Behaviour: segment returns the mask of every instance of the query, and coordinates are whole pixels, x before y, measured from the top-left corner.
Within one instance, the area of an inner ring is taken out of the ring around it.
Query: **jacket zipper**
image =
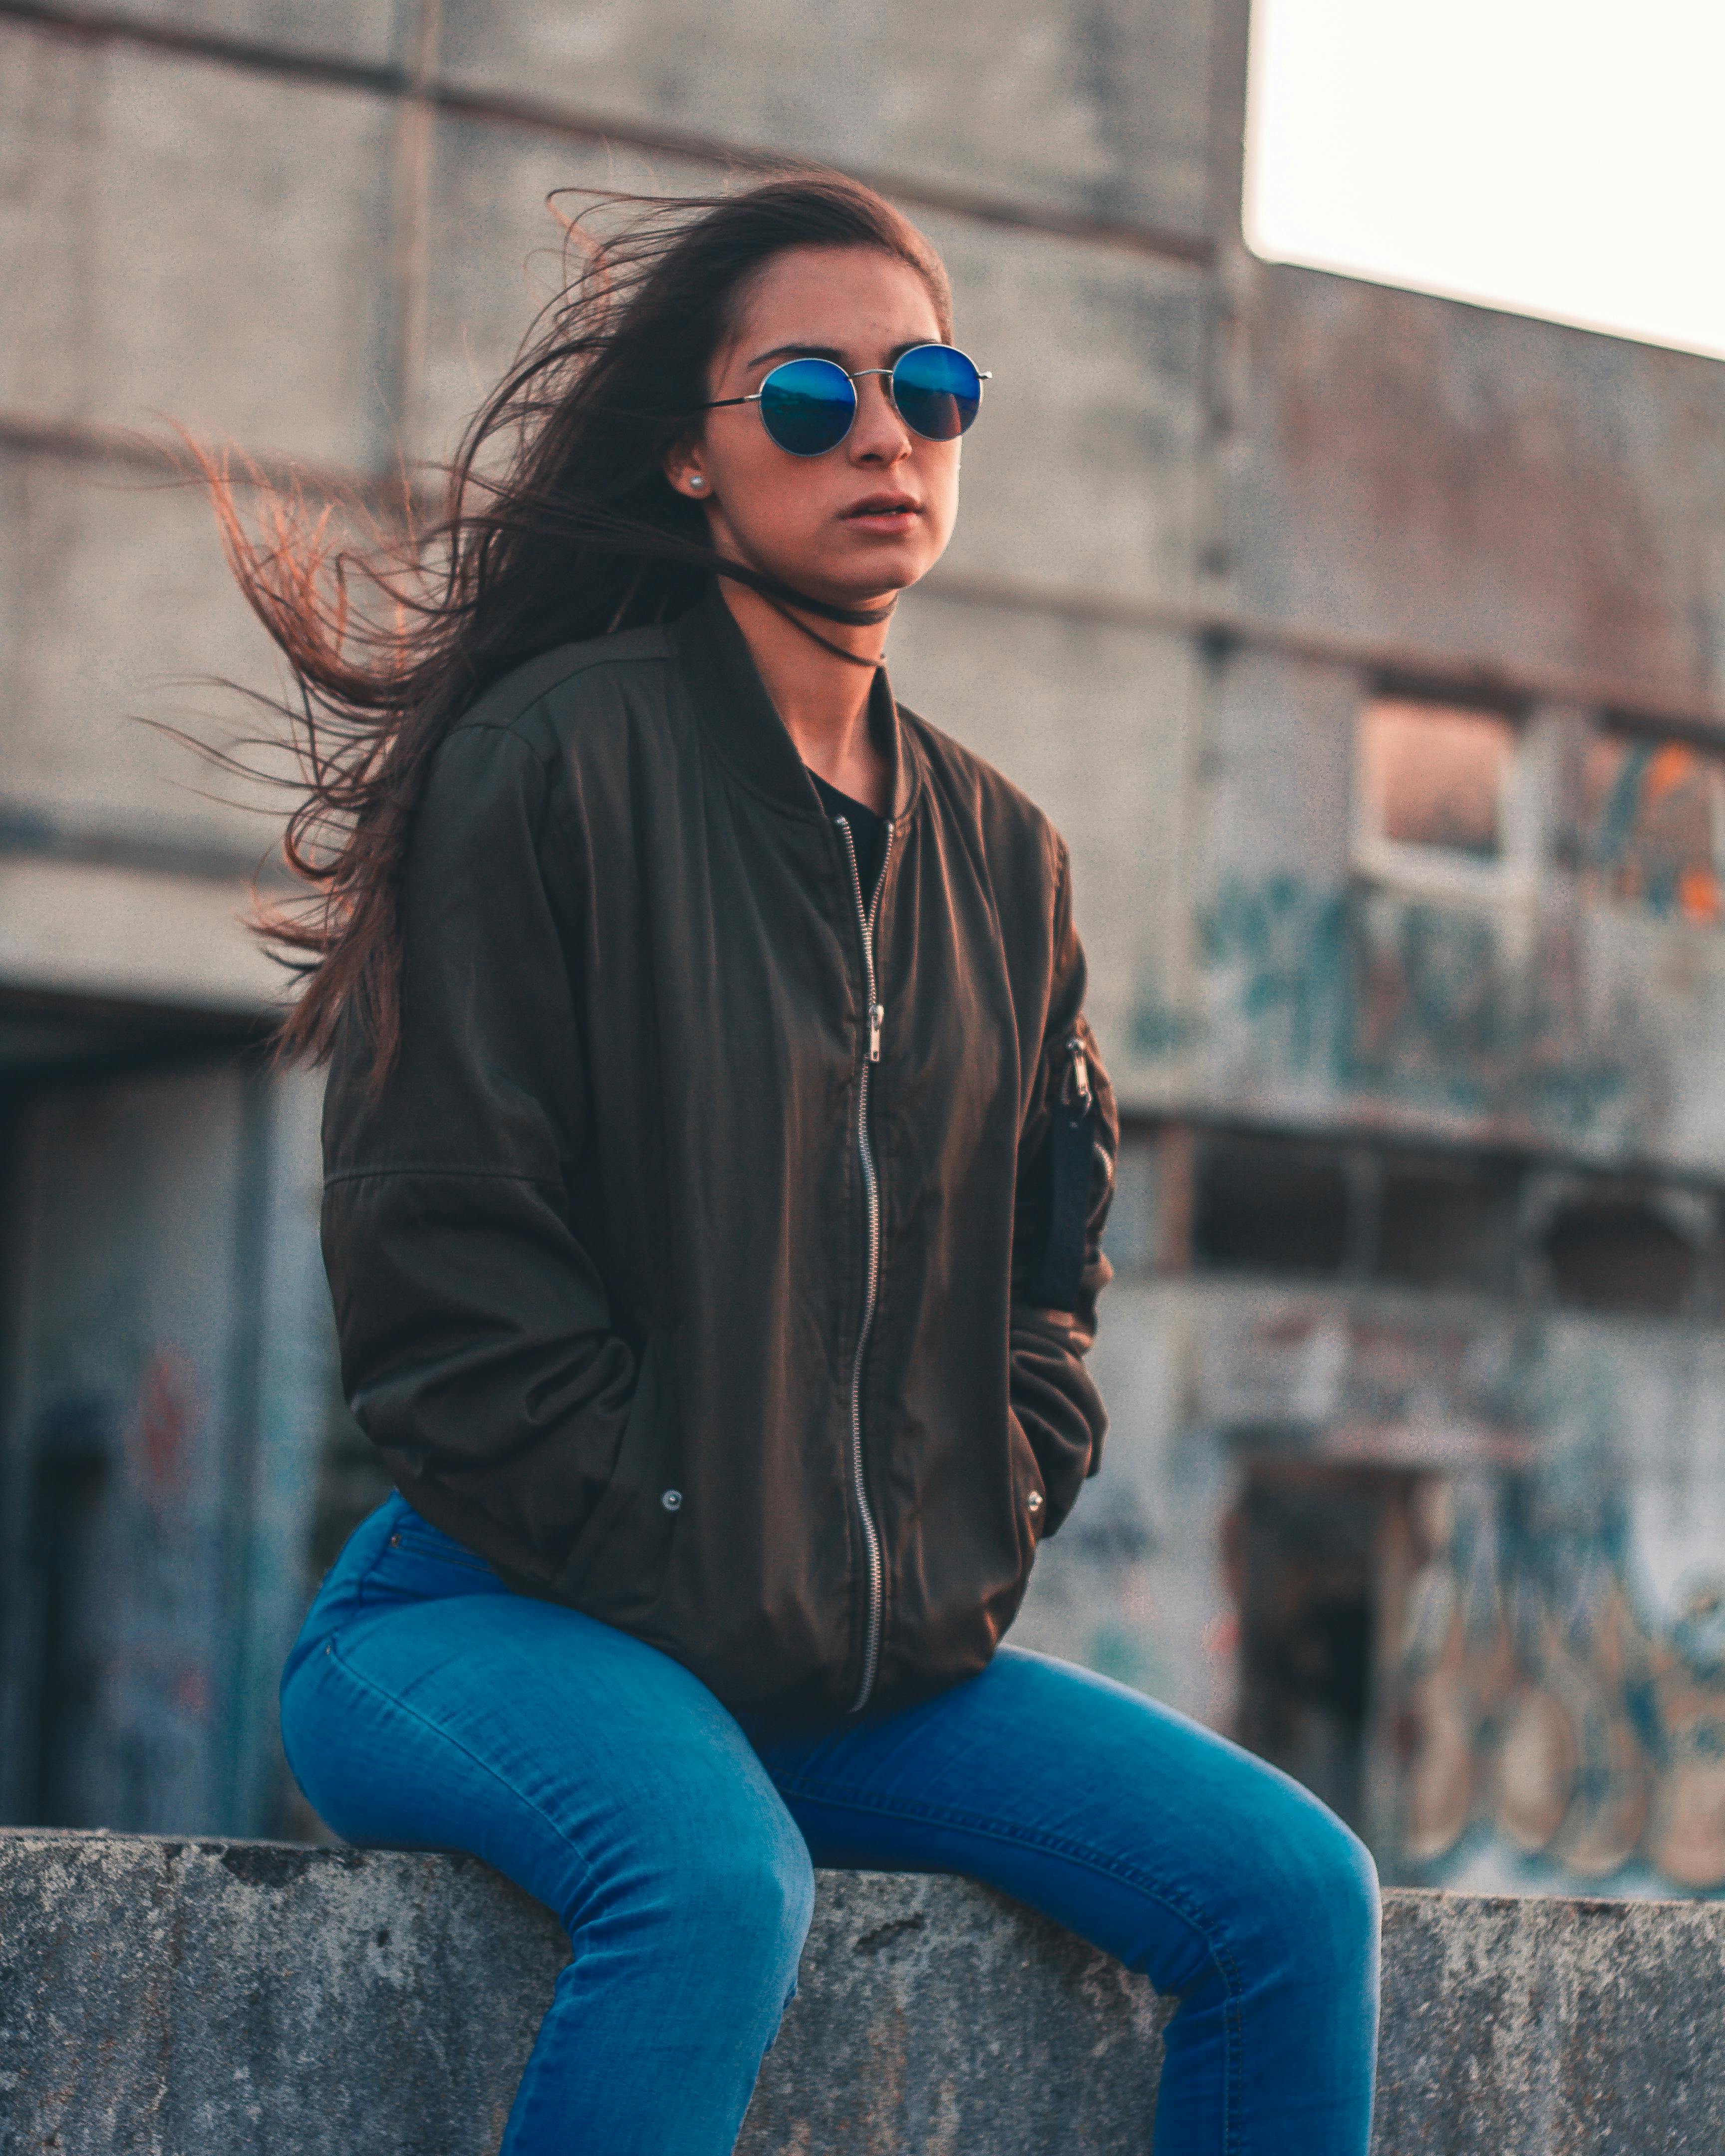
[[[869,1606],[860,1683],[851,1712],[860,1712],[872,1694],[878,1667],[884,1607],[884,1564],[881,1539],[868,1502],[863,1445],[861,1392],[864,1362],[877,1298],[881,1241],[880,1188],[869,1137],[867,1111],[870,1066],[879,1062],[884,1009],[878,1000],[873,941],[876,912],[895,836],[892,821],[886,822],[881,861],[873,895],[865,906],[855,841],[847,819],[834,818],[845,844],[860,931],[867,1001],[867,1043],[859,1076],[857,1132],[866,1204],[866,1267],[864,1302],[853,1366],[851,1389],[851,1467],[853,1487],[865,1545],[869,1573]]]
[[[1068,1063],[1061,1084],[1060,1099],[1063,1106],[1076,1105],[1081,1116],[1089,1112],[1092,1097],[1089,1078],[1088,1064],[1081,1038],[1075,1034],[1065,1043]]]

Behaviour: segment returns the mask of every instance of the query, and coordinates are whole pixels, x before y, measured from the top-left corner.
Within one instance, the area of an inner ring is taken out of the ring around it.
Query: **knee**
[[[608,1910],[588,1910],[588,1920],[604,1928],[607,1914],[632,1933],[643,1928],[657,1939],[659,1950],[688,1957],[691,1966],[728,1969],[739,1983],[747,1978],[789,1993],[813,1912],[814,1881],[807,1845],[788,1814],[777,1818],[751,1806],[723,1807],[638,1845],[624,1876],[614,1878],[603,1897]]]
[[[1361,1838],[1318,1800],[1301,1790],[1290,1792],[1276,1828],[1266,1835],[1260,1853],[1267,1870],[1262,1892],[1291,1956],[1329,1973],[1355,1972],[1375,1964],[1380,1921],[1379,1886],[1374,1862]]]
[[[807,1846],[793,1825],[788,1835],[755,1835],[705,1851],[682,1868],[679,1883],[685,1922],[699,1933],[704,1948],[722,1966],[726,1957],[745,1958],[752,1967],[776,1970],[788,1991],[794,1977],[813,1913],[815,1881]]]
[[[1325,1819],[1322,1847],[1313,1860],[1317,1876],[1315,1897],[1326,1912],[1327,1928],[1342,1943],[1351,1961],[1368,1950],[1375,1953],[1381,1919],[1379,1882],[1373,1858],[1361,1838],[1332,1814]]]

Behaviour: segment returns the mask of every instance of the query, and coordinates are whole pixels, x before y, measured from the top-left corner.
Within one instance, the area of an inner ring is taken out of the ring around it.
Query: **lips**
[[[847,520],[890,518],[921,514],[921,504],[912,497],[897,494],[880,494],[864,500],[843,513]]]

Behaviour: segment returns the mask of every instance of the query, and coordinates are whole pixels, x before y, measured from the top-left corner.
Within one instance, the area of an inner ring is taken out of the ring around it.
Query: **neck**
[[[838,652],[824,648],[757,593],[723,577],[719,588],[749,647],[764,685],[803,762],[839,790],[885,814],[891,776],[886,758],[870,735],[867,720],[874,671],[884,652],[887,624],[858,627],[815,618],[810,624]]]

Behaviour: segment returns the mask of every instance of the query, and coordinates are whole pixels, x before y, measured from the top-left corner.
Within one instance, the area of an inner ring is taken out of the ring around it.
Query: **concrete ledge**
[[[101,2156],[490,2156],[566,1943],[552,1918],[474,1859],[17,1830],[0,1831],[0,2153]],[[987,1891],[949,1878],[825,1874],[796,2002],[766,2066],[740,2148],[755,2156],[1146,2156],[1167,2003],[1105,1958]],[[1389,1896],[1378,2156],[1579,2156],[1584,2150],[1715,2156],[1725,2144],[1725,1906],[1520,1901],[1404,1893]]]

